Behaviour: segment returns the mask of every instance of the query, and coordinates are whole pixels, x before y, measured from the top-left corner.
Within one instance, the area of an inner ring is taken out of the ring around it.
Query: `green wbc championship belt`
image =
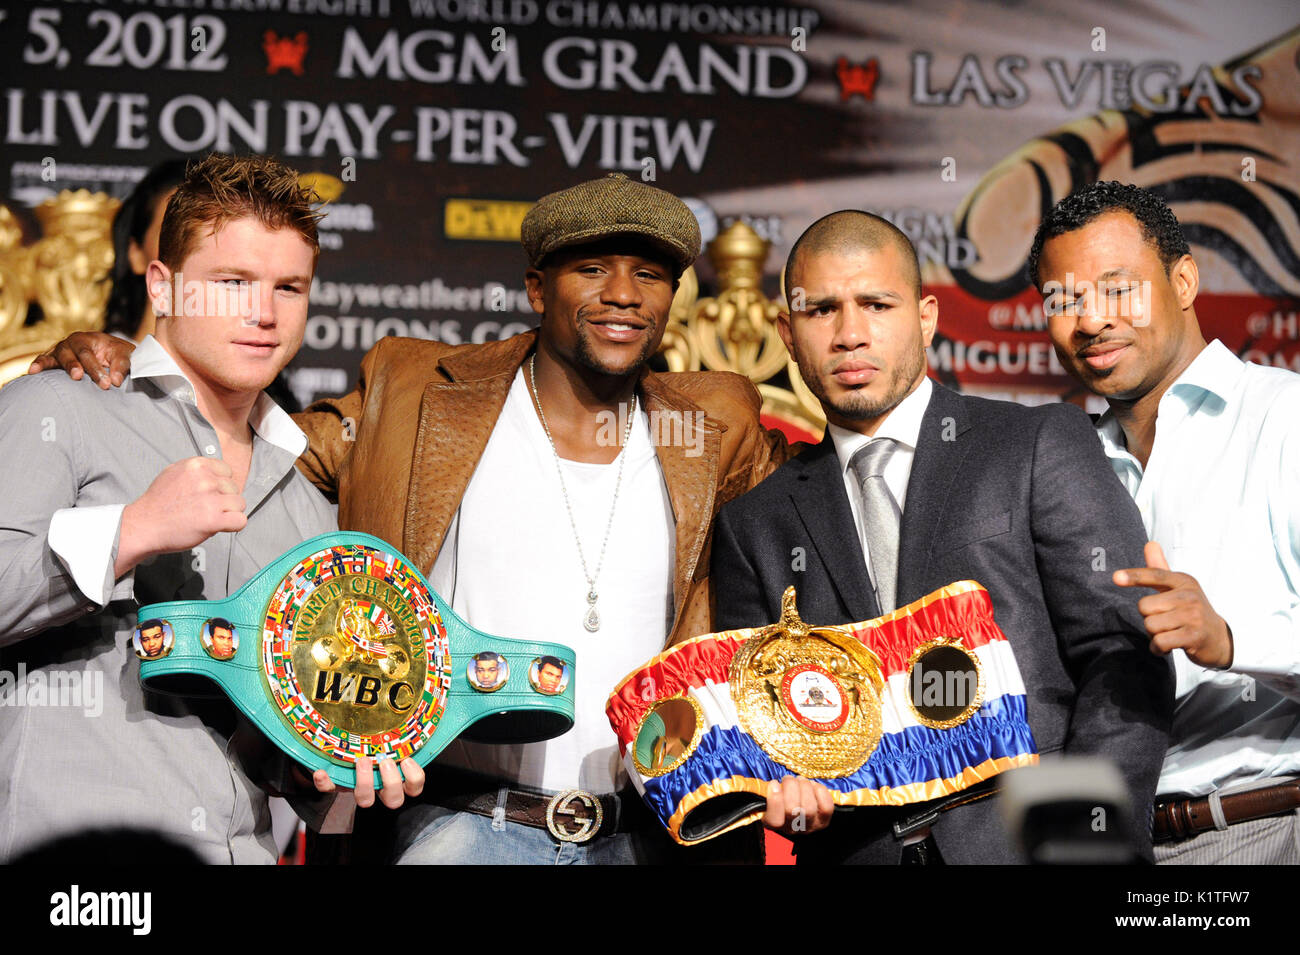
[[[196,675],[215,682],[256,726],[284,752],[311,770],[325,769],[337,784],[353,788],[358,757],[412,758],[424,766],[464,731],[466,738],[495,743],[528,743],[559,736],[573,726],[575,655],[567,646],[489,636],[474,629],[452,612],[398,549],[375,537],[353,531],[320,535],[290,549],[225,600],[165,602],[141,607],[133,642],[147,689],[175,694],[210,695]]]

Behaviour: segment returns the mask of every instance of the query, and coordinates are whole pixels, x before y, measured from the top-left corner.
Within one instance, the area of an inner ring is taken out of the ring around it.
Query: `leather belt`
[[[439,769],[439,785],[425,796],[428,801],[447,808],[546,830],[560,842],[584,843],[600,837],[642,829],[645,814],[637,812],[639,800],[630,792],[596,795],[575,789],[553,794],[494,781],[477,775]],[[505,802],[500,801],[503,787],[506,791]]]
[[[1152,838],[1157,842],[1185,839],[1206,831],[1225,828],[1231,824],[1263,818],[1287,812],[1300,806],[1300,781],[1290,781],[1279,785],[1251,790],[1230,795],[1219,795],[1155,803]],[[1216,801],[1221,808],[1222,825],[1216,823],[1214,807]]]
[[[929,826],[938,820],[940,813],[995,795],[998,790],[997,780],[988,780],[968,790],[935,800],[923,807],[924,811],[894,822],[892,826],[895,838],[900,840]]]

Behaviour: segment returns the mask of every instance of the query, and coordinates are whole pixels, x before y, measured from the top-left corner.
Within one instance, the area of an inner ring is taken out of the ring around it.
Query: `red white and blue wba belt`
[[[996,623],[988,593],[975,581],[959,581],[876,620],[839,627],[810,627],[797,617],[793,587],[785,592],[781,622],[770,626],[700,636],[668,649],[619,683],[606,705],[630,774],[646,802],[680,844],[697,843],[762,818],[768,783],[794,773],[814,779],[831,789],[837,806],[897,806],[919,803],[961,792],[1006,770],[1037,762],[1036,746],[1027,721],[1024,686],[1009,643]]]

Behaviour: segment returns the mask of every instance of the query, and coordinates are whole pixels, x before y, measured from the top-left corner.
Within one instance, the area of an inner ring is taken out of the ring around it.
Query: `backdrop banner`
[[[386,334],[475,343],[513,334],[535,323],[523,290],[519,224],[530,203],[546,192],[616,169],[684,196],[700,220],[705,241],[739,218],[774,243],[766,268],[769,294],[790,243],[813,218],[842,207],[865,208],[895,221],[919,248],[925,283],[940,298],[940,330],[929,356],[934,376],[965,389],[1037,401],[1075,392],[1047,343],[1042,305],[1022,269],[1042,211],[1073,188],[1097,178],[1117,178],[1153,188],[1173,206],[1194,248],[1204,289],[1197,310],[1208,333],[1248,360],[1300,370],[1300,31],[1293,1],[1154,0],[1132,9],[1056,0],[1026,6],[993,2],[674,3],[589,0],[145,0],[6,4],[0,34],[0,61],[9,64],[0,109],[0,191],[32,239],[40,233],[30,208],[61,190],[86,188],[124,197],[151,164],[209,150],[274,153],[313,177],[328,205],[306,339],[289,377],[300,401],[349,389],[364,351]]]

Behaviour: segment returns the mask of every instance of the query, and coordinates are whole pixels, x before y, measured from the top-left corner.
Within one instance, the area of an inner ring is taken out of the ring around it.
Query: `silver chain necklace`
[[[529,376],[532,394],[544,431],[552,449],[563,496],[584,576],[588,583],[587,600],[589,607],[582,623],[586,630],[593,633],[599,630],[600,620],[596,605],[597,600],[596,581],[600,572],[609,538],[621,483],[631,429],[637,412],[637,395],[633,395],[633,405],[624,432],[615,490],[599,558],[594,572],[589,574],[562,471],[561,461],[542,407],[535,380],[535,352],[529,362]]]

